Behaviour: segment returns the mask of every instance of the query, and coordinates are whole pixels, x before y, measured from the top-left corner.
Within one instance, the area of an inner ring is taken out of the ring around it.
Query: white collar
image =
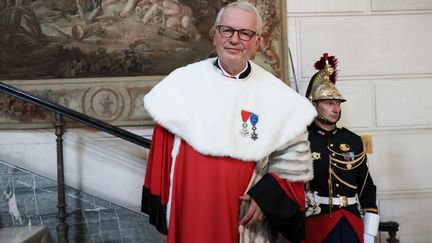
[[[238,74],[234,75],[230,75],[223,67],[220,62],[220,60],[218,57],[217,61],[221,71],[224,76],[232,78],[239,79],[239,76],[244,72],[245,72],[248,67],[248,63],[247,62],[243,70],[241,70]]]

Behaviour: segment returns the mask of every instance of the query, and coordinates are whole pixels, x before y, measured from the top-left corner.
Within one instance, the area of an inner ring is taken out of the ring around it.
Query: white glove
[[[364,233],[364,243],[374,243],[375,241],[375,237],[372,235]]]
[[[312,215],[316,215],[320,213],[321,209],[319,206],[319,203],[315,201],[315,195],[317,195],[317,192],[308,191],[305,193],[306,199],[305,201],[306,205],[306,217],[308,217]]]
[[[380,216],[378,214],[370,213],[367,212],[364,216],[363,218],[364,228],[364,233],[367,234],[374,236],[377,236],[379,225]]]

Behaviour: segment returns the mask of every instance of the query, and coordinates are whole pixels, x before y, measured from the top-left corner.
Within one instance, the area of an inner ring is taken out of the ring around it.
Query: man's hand
[[[253,225],[258,223],[264,219],[264,215],[258,205],[248,194],[239,197],[243,201],[251,201],[248,209],[246,213],[240,221],[240,224],[246,226],[244,227],[249,227]]]

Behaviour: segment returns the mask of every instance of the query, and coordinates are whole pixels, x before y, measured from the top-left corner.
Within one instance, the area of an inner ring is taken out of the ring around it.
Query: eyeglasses
[[[254,31],[247,29],[235,29],[231,27],[223,25],[217,25],[216,28],[221,36],[226,38],[230,38],[233,36],[234,32],[238,32],[238,35],[240,39],[244,41],[248,41],[252,39],[257,33]]]

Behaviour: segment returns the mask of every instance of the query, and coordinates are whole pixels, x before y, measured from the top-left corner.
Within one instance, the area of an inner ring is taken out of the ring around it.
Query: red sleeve
[[[169,131],[157,124],[156,123],[153,133],[151,146],[148,158],[146,171],[144,183],[144,187],[148,188],[152,195],[157,195],[161,196],[162,204],[166,205],[168,201],[170,169],[172,161],[171,153],[173,148],[173,140],[174,136]]]
[[[149,215],[149,220],[151,224],[155,225],[158,231],[167,235],[166,209],[169,198],[169,186],[170,172],[172,160],[171,151],[172,153],[174,136],[169,131],[157,124],[154,127],[150,151],[148,158],[146,171],[143,188],[142,196],[141,211]]]
[[[280,186],[294,202],[299,205],[301,211],[305,211],[305,199],[304,182],[292,182],[286,179],[282,179],[273,173],[270,174],[278,181],[278,182]]]

